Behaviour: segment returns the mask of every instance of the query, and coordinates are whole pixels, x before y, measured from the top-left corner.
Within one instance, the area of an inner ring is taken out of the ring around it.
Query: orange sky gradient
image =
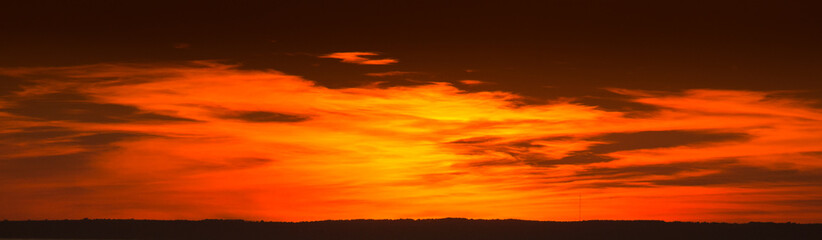
[[[180,63],[132,64],[98,64],[62,67],[17,67],[0,69],[0,75],[27,80],[27,84],[0,101],[0,202],[2,219],[118,218],[171,219],[238,218],[251,220],[296,221],[333,219],[465,217],[573,221],[581,219],[650,219],[688,221],[767,221],[822,222],[822,111],[807,100],[791,97],[790,92],[701,89],[658,91],[610,88],[606,90],[658,110],[639,113],[622,112],[576,103],[572,96],[535,103],[520,95],[503,91],[471,90],[471,86],[495,81],[463,80],[464,85],[441,82],[404,86],[376,86],[372,84],[342,88],[327,88],[305,78],[272,70],[251,70],[213,60]],[[397,59],[365,59],[363,52],[322,56],[357,64],[391,64]]]

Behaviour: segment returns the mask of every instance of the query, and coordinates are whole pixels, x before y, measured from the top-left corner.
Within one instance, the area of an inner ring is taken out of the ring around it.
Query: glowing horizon
[[[822,111],[810,102],[776,91],[701,89],[666,91],[614,88],[607,90],[652,110],[640,112],[616,111],[561,96],[531,104],[526,97],[511,92],[470,89],[475,85],[490,85],[494,81],[453,79],[463,85],[437,81],[397,86],[365,85],[332,89],[305,78],[272,70],[252,70],[212,61],[182,63],[100,64],[60,67],[1,68],[0,74],[29,82],[0,101],[1,142],[0,204],[4,206],[4,219],[120,218],[187,219],[226,218],[281,221],[376,218],[505,218],[577,221],[580,195],[582,199],[582,219],[653,219],[673,221],[769,221],[820,222],[822,184]],[[390,76],[409,73],[397,71],[374,74]]]

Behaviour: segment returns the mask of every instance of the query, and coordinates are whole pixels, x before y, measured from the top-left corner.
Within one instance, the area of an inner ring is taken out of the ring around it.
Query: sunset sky
[[[822,13],[813,1],[548,1],[539,4],[458,2],[440,3],[281,1],[266,4],[75,1],[11,1],[0,4],[0,138],[0,220],[104,218],[171,219],[221,218],[278,221],[463,217],[569,221],[598,219],[737,222],[760,221],[822,222]]]

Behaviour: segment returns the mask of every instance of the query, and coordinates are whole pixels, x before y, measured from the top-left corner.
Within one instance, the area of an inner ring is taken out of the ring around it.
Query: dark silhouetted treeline
[[[0,221],[0,238],[60,238],[83,239],[382,239],[577,239],[822,239],[822,224],[766,223],[755,223],[739,224],[649,221],[608,221],[552,222],[513,220],[474,220],[454,218],[445,219],[415,220],[342,220],[292,223],[284,222],[256,222],[237,220],[168,221],[162,220],[56,220],[34,221]]]

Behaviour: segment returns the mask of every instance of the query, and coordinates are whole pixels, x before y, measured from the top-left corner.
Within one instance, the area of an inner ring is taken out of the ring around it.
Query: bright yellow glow
[[[46,144],[42,142],[16,142],[14,151],[2,151],[4,159],[94,151],[86,175],[26,180],[4,179],[0,184],[0,202],[9,212],[3,213],[6,218],[236,218],[297,221],[304,220],[370,218],[426,218],[449,217],[577,220],[578,197],[582,194],[584,219],[650,219],[712,221],[788,220],[795,221],[821,221],[822,206],[790,204],[822,198],[819,181],[812,182],[822,164],[822,111],[790,98],[769,98],[765,92],[696,89],[677,94],[618,89],[612,91],[635,97],[637,102],[661,107],[660,112],[639,118],[568,102],[556,102],[545,105],[516,105],[519,95],[503,92],[467,92],[446,83],[384,88],[371,87],[328,89],[301,78],[274,71],[237,70],[231,66],[205,62],[189,66],[97,65],[79,67],[4,69],[2,74],[22,76],[44,72],[60,78],[45,79],[16,93],[22,99],[53,93],[75,92],[92,97],[91,102],[134,106],[145,112],[190,119],[195,121],[124,121],[115,123],[62,120],[42,121],[3,115],[4,133],[20,132],[23,127],[56,126],[80,132],[129,132],[148,136],[114,142],[104,151],[80,144]],[[746,140],[618,150],[598,154],[614,160],[541,165],[609,142],[595,137],[610,133],[629,133],[648,131],[701,131],[748,134]],[[731,171],[751,171],[771,168],[777,182],[699,178],[708,183],[689,185],[667,181]],[[226,116],[236,112],[261,112],[303,117],[298,121],[250,121]],[[593,169],[625,169],[640,166],[665,174],[582,174]],[[708,163],[733,159],[732,168],[723,165],[687,168],[676,164]],[[77,189],[63,194],[53,189]],[[0,106],[12,106],[14,102],[0,102]]]

